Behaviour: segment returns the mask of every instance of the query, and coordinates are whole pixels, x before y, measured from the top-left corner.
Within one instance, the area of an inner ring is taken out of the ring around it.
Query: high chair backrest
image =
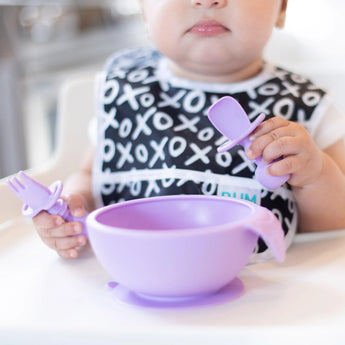
[[[38,181],[48,186],[56,180],[63,180],[79,167],[87,149],[87,147],[91,145],[88,133],[89,122],[95,113],[94,96],[94,81],[95,77],[92,73],[69,78],[62,86],[59,93],[58,100],[56,138],[56,148],[52,157],[45,163],[41,166],[33,168],[27,171],[29,175]],[[21,215],[21,207],[22,203],[14,196],[5,183],[6,179],[0,180],[0,224],[17,217]]]
[[[90,74],[77,77],[67,80],[61,89],[58,102],[57,142],[54,160],[55,166],[54,178],[64,179],[79,167],[87,149],[91,145],[88,133],[88,128],[90,121],[95,114],[94,95],[94,84],[95,76]]]

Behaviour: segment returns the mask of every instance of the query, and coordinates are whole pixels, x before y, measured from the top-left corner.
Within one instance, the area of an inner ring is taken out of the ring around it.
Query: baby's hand
[[[55,215],[51,215],[44,211],[43,211],[33,218],[33,222],[43,242],[51,248],[57,251],[60,256],[67,259],[71,259],[76,258],[79,254],[77,248],[86,245],[87,241],[86,237],[83,235],[79,235],[82,230],[82,224],[78,222],[65,222],[61,216]],[[85,210],[82,197],[76,194],[72,194],[64,199],[68,202],[69,210],[74,217],[81,217],[85,215]]]
[[[298,124],[279,117],[274,117],[262,123],[250,136],[252,143],[246,153],[249,159],[254,159],[262,155],[262,160],[266,165],[278,158],[282,157],[284,158],[270,166],[267,170],[268,174],[275,176],[287,174],[292,174],[288,182],[293,186],[301,187],[312,183],[320,176],[323,163],[323,154],[316,145],[305,128]]]

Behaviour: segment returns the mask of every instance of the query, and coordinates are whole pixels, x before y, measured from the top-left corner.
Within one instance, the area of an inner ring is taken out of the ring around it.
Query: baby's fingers
[[[271,155],[272,160],[279,157],[283,155],[290,154],[291,147],[290,146],[296,136],[298,132],[290,126],[282,126],[270,131],[266,133],[256,134],[251,139],[252,143],[246,153],[249,159],[254,159],[264,154],[264,158],[266,159],[266,163],[270,162],[267,159],[269,155],[268,154],[267,148],[271,146],[271,152],[273,146],[276,152],[278,149],[278,154]]]
[[[259,136],[258,138],[254,140],[249,148],[246,152],[249,159],[255,159],[261,156],[265,153],[264,158],[268,158],[267,153],[273,151],[278,151],[279,152],[278,156],[272,158],[277,158],[283,155],[283,154],[287,154],[287,150],[291,141],[291,136],[283,129],[285,128],[281,128],[270,132],[264,135]],[[270,147],[269,152],[267,149]]]
[[[51,248],[57,251],[57,252],[64,251],[72,249],[83,246],[86,244],[86,240],[85,236],[81,235],[80,236],[70,237],[62,237],[64,238],[56,237],[51,237],[43,238],[43,241]]]
[[[37,230],[39,234],[42,238],[45,237],[63,237],[74,236],[81,233],[82,229],[82,227],[81,223],[77,222],[66,222],[61,225],[56,227],[50,228],[37,228]]]
[[[259,137],[275,130],[282,127],[286,127],[289,126],[290,122],[280,117],[273,117],[261,123],[251,134],[250,137],[251,142],[252,141]]]
[[[51,215],[47,212],[46,211],[42,211],[37,215],[33,218],[33,222],[36,229],[49,228],[57,227],[63,225],[64,221],[61,216],[55,215]]]
[[[79,253],[77,249],[73,248],[65,250],[59,250],[57,251],[58,255],[65,259],[74,259],[78,257]]]
[[[294,174],[296,170],[300,169],[301,167],[300,161],[295,157],[297,156],[289,156],[282,159],[280,160],[271,165],[267,168],[269,175],[275,176],[279,176],[287,174]]]
[[[81,196],[77,194],[71,194],[66,197],[67,202],[68,202],[70,213],[75,217],[83,217],[85,214],[84,202]]]

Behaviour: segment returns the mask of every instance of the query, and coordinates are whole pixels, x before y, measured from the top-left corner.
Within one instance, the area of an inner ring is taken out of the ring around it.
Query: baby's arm
[[[59,216],[51,215],[46,212],[42,212],[32,219],[39,235],[45,244],[56,251],[62,258],[76,258],[79,253],[77,248],[86,245],[88,239],[83,235],[79,235],[83,229],[80,222],[66,222]],[[90,149],[86,156],[81,168],[75,173],[69,177],[65,183],[64,190],[64,194],[63,198],[67,200],[71,214],[76,217],[83,217],[86,210],[91,212],[94,208],[94,204],[92,194],[91,180],[92,166],[94,152]]]
[[[306,232],[309,231],[319,231],[345,228],[345,146],[342,139],[335,144],[323,151],[323,170],[318,180],[313,185],[302,188],[293,188],[297,199],[300,216],[300,231]]]
[[[322,152],[314,142],[307,131],[299,124],[276,117],[268,120],[261,124],[253,134],[251,146],[247,152],[248,157],[252,159],[263,154],[263,161],[268,163],[281,156],[285,157],[267,169],[269,174],[274,175],[292,174],[289,182],[292,187],[297,200],[299,212],[299,230],[304,232],[317,231],[345,228],[345,146],[343,140],[339,141]]]

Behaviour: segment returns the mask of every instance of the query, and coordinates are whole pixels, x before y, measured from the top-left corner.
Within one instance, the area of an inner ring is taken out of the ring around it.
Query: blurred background
[[[0,178],[30,167],[36,166],[47,160],[54,153],[57,98],[59,87],[70,76],[86,72],[95,73],[101,69],[106,58],[115,51],[127,47],[144,45],[148,43],[143,24],[140,17],[137,0],[48,0],[0,1]],[[310,77],[333,92],[338,107],[345,113],[345,97],[341,95],[345,90],[345,23],[344,19],[345,7],[343,0],[290,0],[285,30],[276,30],[266,50],[266,58],[275,63]]]

